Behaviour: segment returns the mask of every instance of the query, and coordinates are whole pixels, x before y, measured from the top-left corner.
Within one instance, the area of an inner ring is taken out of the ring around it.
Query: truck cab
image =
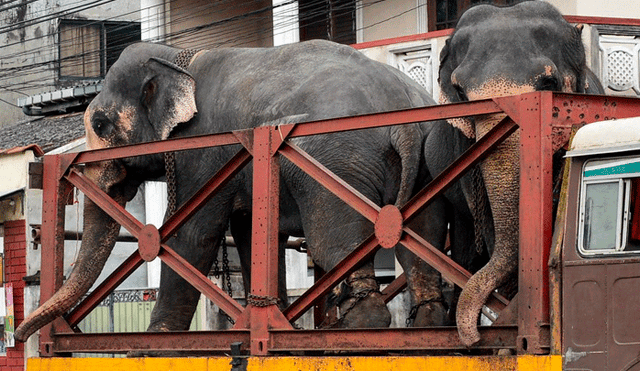
[[[562,295],[562,351],[565,370],[640,370],[640,269],[640,117],[591,123],[576,132],[567,156],[569,166],[567,194],[567,215],[562,253],[562,271],[561,275]]]

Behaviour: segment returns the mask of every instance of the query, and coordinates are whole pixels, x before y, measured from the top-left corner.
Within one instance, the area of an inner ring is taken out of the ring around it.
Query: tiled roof
[[[64,115],[39,117],[13,124],[5,125],[0,126],[0,151],[5,150],[32,145],[38,145],[45,153],[84,136],[83,113],[73,113]]]

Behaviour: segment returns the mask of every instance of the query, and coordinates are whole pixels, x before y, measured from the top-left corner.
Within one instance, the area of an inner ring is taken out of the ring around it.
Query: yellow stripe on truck
[[[247,371],[316,371],[320,370],[341,371],[394,371],[405,369],[416,371],[556,371],[562,371],[562,356],[458,356],[436,357],[361,357],[251,357],[247,359]],[[213,357],[211,358],[44,358],[32,358],[27,361],[27,371],[112,371],[117,370],[134,371],[212,371],[231,370],[231,357]]]

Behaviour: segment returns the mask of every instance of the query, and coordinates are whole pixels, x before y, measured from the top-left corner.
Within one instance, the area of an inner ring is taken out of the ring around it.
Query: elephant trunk
[[[121,226],[99,208],[89,199],[85,197],[84,216],[84,232],[80,251],[72,272],[60,289],[48,300],[26,318],[18,327],[15,332],[15,338],[20,341],[25,341],[35,332],[39,329],[65,313],[75,305],[81,297],[87,293],[100,274],[115,244]],[[124,205],[123,200],[118,200],[119,204]]]
[[[457,322],[460,339],[468,347],[478,342],[480,338],[477,328],[477,323],[482,307],[491,293],[505,282],[517,269],[519,233],[519,131],[505,140],[481,165],[483,175],[494,218],[495,238],[495,245],[494,252],[489,262],[479,271],[470,278],[463,290],[459,299],[457,310]],[[477,137],[481,137],[502,119],[505,115],[493,115],[476,122]]]

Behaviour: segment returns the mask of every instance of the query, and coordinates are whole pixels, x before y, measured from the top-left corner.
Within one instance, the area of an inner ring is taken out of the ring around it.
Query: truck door
[[[631,152],[571,157],[571,168],[567,210],[568,214],[563,254],[562,285],[562,314],[564,370],[640,370],[640,154]]]

